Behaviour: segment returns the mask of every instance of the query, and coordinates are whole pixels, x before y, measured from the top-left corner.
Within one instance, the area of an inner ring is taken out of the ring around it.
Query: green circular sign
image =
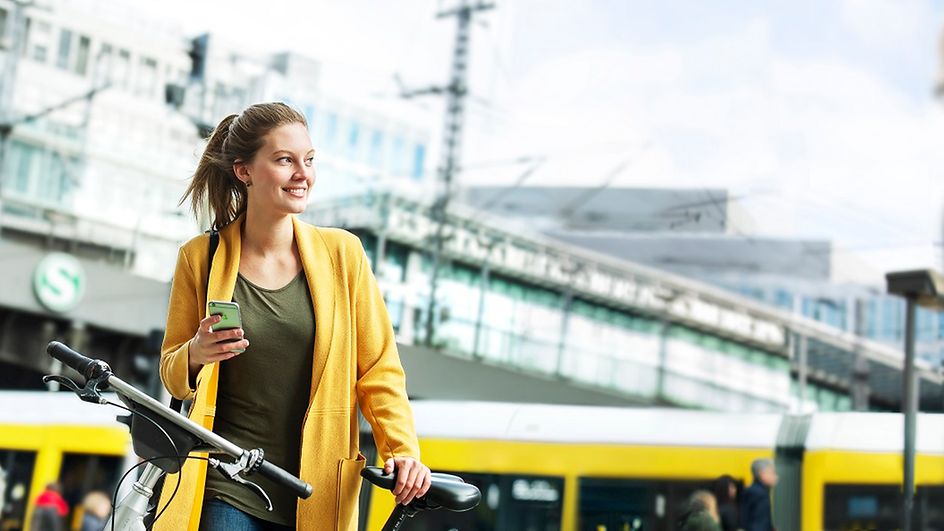
[[[33,282],[34,293],[41,305],[54,312],[66,312],[76,307],[81,300],[84,294],[86,280],[84,271],[79,261],[73,256],[63,253],[51,253],[42,260],[34,271]]]

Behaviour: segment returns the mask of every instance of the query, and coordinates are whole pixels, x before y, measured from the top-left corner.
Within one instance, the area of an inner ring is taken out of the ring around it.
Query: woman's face
[[[306,127],[300,123],[291,123],[274,128],[264,137],[265,141],[251,162],[247,164],[237,163],[234,167],[238,178],[252,185],[247,189],[250,206],[275,213],[288,214],[297,214],[303,212],[307,206],[309,193],[315,177],[313,164],[314,150]]]

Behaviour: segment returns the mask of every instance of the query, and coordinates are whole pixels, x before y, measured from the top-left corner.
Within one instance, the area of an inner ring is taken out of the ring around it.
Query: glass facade
[[[761,287],[746,285],[721,284],[727,288],[754,299],[791,311],[797,310],[806,317],[850,333],[858,333],[868,339],[884,343],[897,349],[903,349],[905,320],[905,302],[901,298],[864,289],[851,291],[845,296],[828,296],[780,287]],[[915,334],[917,355],[935,366],[944,365],[944,313],[918,308],[916,312]]]
[[[782,411],[790,408],[791,382],[789,362],[784,356],[688,327],[654,318],[490,272],[481,267],[454,262],[442,265],[437,286],[437,307],[433,344],[457,356],[463,356],[650,400],[700,408],[736,411]],[[379,269],[377,238],[371,234],[360,234],[381,284],[392,320],[402,343],[426,343],[428,295],[431,261],[428,255],[398,243],[386,241]],[[850,401],[823,391],[817,402],[825,410],[849,409]]]
[[[412,142],[401,130],[394,127],[382,128],[349,113],[342,114],[335,111],[327,111],[315,114],[312,106],[308,104],[306,114],[316,149],[350,162],[367,166],[373,171],[385,173],[397,177],[407,177],[418,180],[425,174],[426,153],[427,147],[423,142]],[[322,167],[333,177],[340,178],[345,169],[330,167]],[[356,181],[358,176],[351,176]]]
[[[70,168],[75,168],[77,163],[75,159],[20,140],[10,140],[7,149],[8,158],[4,163],[3,174],[5,179],[4,186],[8,194],[13,197],[50,206],[66,206],[75,179],[69,172]]]

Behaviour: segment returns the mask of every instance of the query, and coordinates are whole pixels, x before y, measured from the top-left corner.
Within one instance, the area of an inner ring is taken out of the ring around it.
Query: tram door
[[[0,531],[20,531],[23,527],[36,458],[36,453],[29,451],[0,450],[0,466],[3,476],[0,480],[0,485],[5,486],[0,491]]]

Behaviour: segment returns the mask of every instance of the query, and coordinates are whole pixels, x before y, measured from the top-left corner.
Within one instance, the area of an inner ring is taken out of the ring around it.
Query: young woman
[[[254,475],[273,500],[274,510],[268,513],[251,491],[227,481],[202,460],[188,459],[181,473],[181,488],[154,529],[225,531],[273,529],[354,530],[357,524],[357,501],[364,458],[358,451],[358,406],[370,424],[387,472],[397,469],[396,501],[406,505],[429,488],[431,471],[419,461],[419,449],[394,336],[382,298],[358,238],[342,230],[312,227],[295,217],[305,209],[314,180],[313,151],[304,116],[282,103],[257,104],[224,119],[212,133],[187,193],[198,216],[205,199],[220,239],[208,278],[208,235],[200,235],[181,246],[174,276],[160,366],[164,386],[178,399],[192,398],[190,418],[245,448],[263,448],[267,459],[311,483],[314,492],[308,500],[300,500],[278,485]],[[238,301],[243,319],[241,329],[212,332],[219,317],[207,315],[207,300]],[[178,478],[169,476],[160,503],[166,503]]]

